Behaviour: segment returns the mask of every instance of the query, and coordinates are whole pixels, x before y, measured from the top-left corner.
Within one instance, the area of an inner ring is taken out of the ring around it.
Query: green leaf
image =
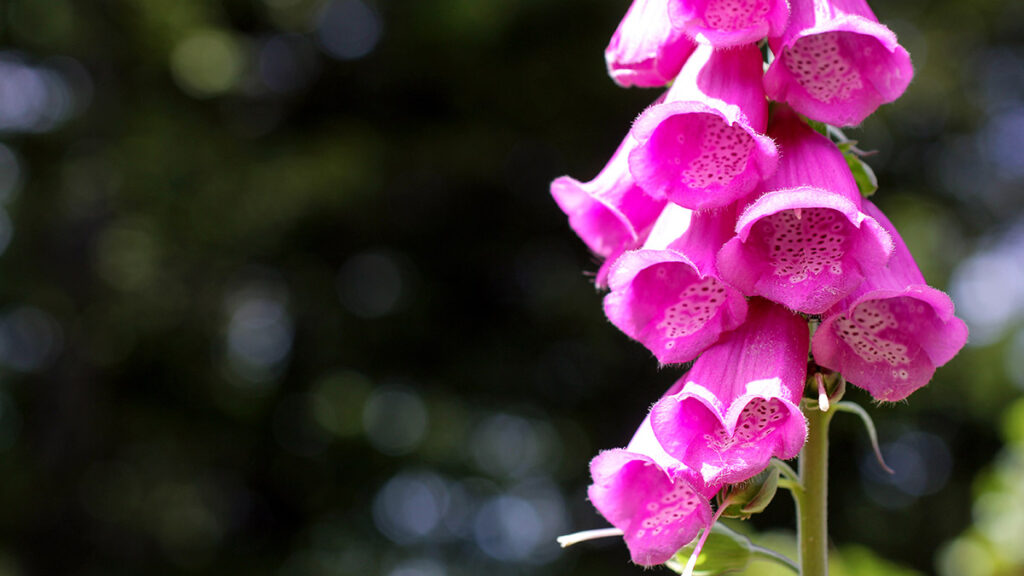
[[[749,563],[753,555],[752,544],[748,538],[731,530],[720,523],[715,523],[709,536],[696,562],[694,576],[714,576],[743,570]],[[669,568],[678,573],[682,573],[686,564],[696,545],[696,541],[677,552],[674,558],[664,564]]]
[[[839,146],[853,175],[862,196],[866,198],[871,196],[878,190],[878,183],[877,178],[870,166],[866,163],[856,154],[854,150],[856,142],[852,141],[840,144]]]

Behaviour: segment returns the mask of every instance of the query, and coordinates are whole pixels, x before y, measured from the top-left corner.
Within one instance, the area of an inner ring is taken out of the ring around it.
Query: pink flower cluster
[[[602,172],[588,183],[562,176],[553,182],[550,191],[579,237],[604,261],[597,278],[609,321],[649,349],[662,365],[695,361],[689,371],[656,403],[627,448],[604,451],[591,463],[590,499],[607,520],[623,532],[634,562],[644,565],[663,563],[712,521],[710,499],[725,485],[746,481],[763,470],[772,458],[795,458],[806,440],[807,426],[799,405],[808,375],[808,349],[816,366],[840,373],[881,401],[900,401],[921,386],[966,343],[967,331],[947,295],[928,286],[891,222],[870,202],[863,199],[842,152],[803,119],[839,126],[858,124],[880,105],[899,98],[913,76],[909,55],[861,0],[634,0],[605,52],[610,75],[621,86],[670,87],[640,115]],[[760,43],[765,37],[773,59],[766,69]],[[807,316],[821,319],[810,339]]]

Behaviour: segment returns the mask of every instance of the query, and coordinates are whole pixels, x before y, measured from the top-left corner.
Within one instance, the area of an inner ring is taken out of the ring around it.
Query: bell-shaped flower
[[[779,35],[785,30],[789,14],[789,7],[786,0],[671,0],[669,12],[673,25],[683,28],[689,36],[718,48],[736,46],[756,43],[765,37]]]
[[[751,299],[747,322],[727,335],[701,355],[682,379],[684,386],[678,393],[665,397],[653,406],[650,416],[654,433],[666,452],[699,473],[705,482],[712,485],[742,482],[761,472],[773,457],[788,459],[797,456],[806,439],[807,425],[799,405],[806,378],[808,335],[807,323],[799,316],[763,299]]]
[[[892,102],[902,95],[914,75],[909,55],[898,42],[894,33],[878,22],[865,0],[791,0],[791,17],[785,32],[780,36],[769,38],[769,44],[775,58],[764,77],[764,86],[769,98],[776,101],[785,101],[799,112],[814,120],[834,125],[857,125],[882,104]]]
[[[753,45],[718,51],[702,44],[691,56],[661,103],[648,108],[635,122],[631,133],[640,145],[630,153],[629,166],[634,179],[653,197],[665,197],[682,206],[696,210],[723,207],[751,192],[760,181],[774,172],[778,156],[774,142],[764,134],[767,120],[767,105],[761,81],[763,67],[761,52]]]
[[[666,85],[674,79],[696,46],[694,42],[684,34],[682,29],[673,25],[668,17],[668,0],[634,0],[615,32],[605,52],[605,58],[609,74],[615,82],[621,86],[657,87]]]
[[[769,135],[773,136],[780,147],[782,158],[777,172],[762,185],[763,194],[745,208],[737,220],[735,237],[727,242],[718,255],[718,269],[722,278],[749,296],[759,295],[809,315],[823,313],[857,287],[866,275],[885,266],[892,251],[892,241],[887,232],[872,218],[861,211],[861,196],[845,159],[833,143],[807,126],[793,111],[780,104],[776,109]]]
[[[865,200],[865,211],[883,225],[894,239],[895,249],[888,267],[868,275],[856,291],[833,309],[816,331],[811,345],[816,364],[840,372],[851,383],[869,391],[874,398],[881,401],[899,401],[929,382],[937,367],[952,359],[966,343],[968,332],[965,322],[954,316],[954,304],[946,294],[927,285],[908,248],[891,223],[875,205]]]
[[[637,564],[648,566],[664,563],[682,547],[694,539],[700,529],[710,527],[712,516],[709,500],[718,490],[718,486],[708,486],[694,473],[664,451],[653,436],[649,415],[643,422],[626,449],[605,450],[592,460],[590,467],[593,483],[588,490],[589,499],[597,509],[612,525],[621,530],[633,561]],[[668,392],[675,393],[677,386]]]
[[[627,335],[645,345],[663,365],[690,361],[718,339],[720,334],[738,327],[745,320],[747,305],[742,293],[718,279],[714,266],[715,253],[731,235],[735,220],[735,209],[694,212],[670,203],[659,218],[643,248],[626,252],[613,263],[608,277],[611,290],[604,300],[604,309],[609,320]]]
[[[626,250],[635,248],[641,245],[667,202],[663,199],[656,199],[649,196],[635,183],[628,169],[628,156],[638,143],[628,134],[604,169],[591,181],[582,183],[568,176],[562,176],[551,182],[550,191],[557,204],[568,216],[570,226],[591,250],[609,263]],[[604,286],[608,266],[603,266],[597,277],[597,286]]]

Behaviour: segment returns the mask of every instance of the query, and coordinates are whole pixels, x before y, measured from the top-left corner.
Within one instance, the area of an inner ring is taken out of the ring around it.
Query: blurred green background
[[[199,574],[432,576],[641,574],[617,539],[559,551],[555,535],[605,525],[585,500],[588,461],[600,449],[624,445],[649,405],[679,376],[605,322],[589,277],[597,266],[547,194],[550,179],[568,173],[584,181],[595,175],[654,92],[618,89],[605,75],[602,51],[628,3],[621,0],[0,0],[0,575]],[[832,534],[845,574],[1007,575],[1024,573],[1024,375],[1016,363],[1024,354],[1024,8],[1019,0],[878,0],[873,7],[912,53],[918,75],[906,94],[850,134],[879,153],[869,159],[882,184],[877,200],[899,226],[932,284],[950,291],[973,331],[969,347],[905,404],[872,407],[894,477],[879,470],[856,420],[841,417],[834,428]],[[751,525],[778,542],[793,526],[791,503],[785,494]]]

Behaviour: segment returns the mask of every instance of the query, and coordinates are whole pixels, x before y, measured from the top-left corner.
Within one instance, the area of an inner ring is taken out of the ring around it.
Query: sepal
[[[741,484],[728,486],[721,491],[717,497],[719,505],[726,507],[721,516],[728,518],[748,519],[753,515],[764,511],[774,498],[779,487],[780,471],[776,466],[770,466],[762,472]]]

